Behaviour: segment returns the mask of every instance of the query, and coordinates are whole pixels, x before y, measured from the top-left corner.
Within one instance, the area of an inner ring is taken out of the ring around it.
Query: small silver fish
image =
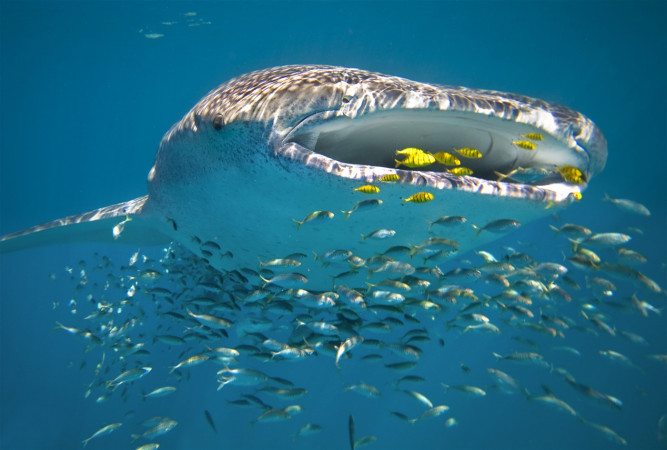
[[[150,367],[142,367],[125,371],[120,374],[114,379],[107,382],[107,386],[115,390],[116,388],[125,383],[128,383],[137,380],[142,377],[149,373],[153,369]]]
[[[470,385],[448,385],[444,383],[440,383],[446,390],[453,389],[461,392],[475,396],[486,396],[486,391],[478,387]]]
[[[288,273],[286,274],[280,274],[268,279],[263,278],[261,275],[259,276],[266,285],[273,284],[284,288],[297,287],[304,284],[308,282],[308,278],[302,274],[298,273]]]
[[[336,355],[335,362],[336,367],[339,368],[339,362],[342,356],[348,352],[353,348],[362,343],[365,339],[361,336],[352,336],[339,345]]]
[[[584,238],[591,235],[592,231],[585,227],[575,224],[567,223],[558,228],[552,225],[548,226],[558,234],[560,233],[564,234],[568,237],[575,239],[579,239]]]
[[[606,192],[603,201],[607,201],[612,203],[618,207],[622,211],[634,214],[646,216],[650,216],[651,214],[650,210],[640,203],[627,199],[617,199],[610,197]]]
[[[429,231],[434,226],[432,225],[437,225],[445,227],[449,227],[462,224],[468,220],[464,217],[458,216],[442,216],[434,221],[427,221],[429,224]]]
[[[325,335],[338,335],[339,331],[337,326],[321,321],[312,321],[307,323],[297,319],[297,323],[301,326],[304,325],[316,332]]]
[[[298,432],[296,433],[295,437],[300,436],[307,436],[315,434],[321,432],[323,429],[320,425],[308,423],[300,428]]]
[[[359,292],[355,290],[342,285],[337,285],[333,287],[335,290],[341,297],[352,305],[361,308],[367,308],[363,297]]]
[[[285,258],[280,258],[264,261],[259,261],[260,266],[273,267],[293,267],[300,266],[301,262],[297,260],[293,259]]]
[[[449,406],[445,405],[439,405],[434,407],[427,410],[418,417],[410,420],[411,423],[430,418],[434,418],[439,416],[443,414],[449,410]]]
[[[647,258],[643,255],[636,251],[620,247],[617,251],[619,261],[628,264],[643,264],[647,262]]]
[[[599,353],[611,361],[629,367],[636,369],[644,373],[644,369],[632,362],[630,358],[618,352],[611,350],[600,350]]]
[[[315,261],[319,261],[318,260],[322,261],[325,267],[331,263],[347,261],[350,257],[354,256],[352,252],[348,250],[342,249],[335,249],[327,252],[321,255],[313,252]]]
[[[603,246],[616,246],[624,244],[631,240],[631,236],[621,233],[607,232],[605,233],[600,233],[594,234],[590,236],[585,239],[575,242],[575,245],[580,244],[586,245]]]
[[[240,386],[253,386],[264,383],[270,378],[267,375],[259,371],[251,369],[240,368],[234,369],[225,368],[217,372],[218,381],[221,383],[217,390],[219,390],[227,384],[232,384]]]
[[[381,395],[380,391],[375,387],[371,385],[364,383],[358,383],[360,384],[351,385],[344,387],[344,391],[352,391],[360,394],[366,397],[371,398],[379,398]]]
[[[383,203],[382,200],[376,199],[370,199],[364,200],[358,202],[348,211],[341,211],[345,216],[346,219],[349,219],[350,215],[354,212],[361,210],[368,210],[379,206]]]
[[[334,213],[327,211],[313,211],[306,216],[303,220],[299,221],[295,219],[291,219],[297,224],[297,230],[305,223],[315,221],[320,221],[325,219],[328,220],[334,218]]]
[[[203,325],[213,329],[223,329],[230,328],[232,324],[228,320],[210,315],[204,314],[196,314],[188,309],[186,309],[189,315],[194,318]]]
[[[114,423],[105,426],[96,431],[95,433],[88,438],[83,440],[83,446],[85,447],[88,443],[91,440],[100,436],[104,435],[109,434],[121,426],[122,426],[122,423]]]
[[[199,355],[195,355],[188,358],[180,362],[171,368],[170,373],[171,373],[178,369],[182,367],[192,367],[200,364],[210,359],[208,355],[201,354]]]
[[[131,437],[136,440],[140,438],[149,439],[165,434],[170,431],[178,425],[178,421],[167,419],[162,421],[152,428],[146,431],[140,435],[134,434]]]
[[[477,236],[483,231],[487,231],[495,233],[504,233],[517,228],[521,226],[521,223],[515,220],[509,219],[500,219],[489,222],[481,228],[475,225],[472,226],[477,230]]]
[[[506,373],[502,371],[491,368],[486,369],[494,378],[498,384],[498,387],[505,392],[510,393],[522,393],[527,396],[527,390],[520,385],[515,379]]]
[[[166,387],[162,387],[155,389],[149,393],[143,395],[143,399],[150,398],[165,396],[175,392],[176,391],[176,387],[170,386],[164,386]]]
[[[367,235],[361,234],[362,241],[365,241],[367,239],[386,239],[392,237],[396,234],[396,230],[384,229],[379,229],[372,232]]]
[[[519,167],[506,174],[501,173],[496,171],[495,174],[501,182],[507,179],[520,183],[525,183],[525,184],[537,182],[549,176],[552,172],[542,167],[529,167],[527,168]]]
[[[399,274],[406,275],[411,275],[415,272],[415,268],[411,265],[407,263],[392,260],[386,262],[380,267],[376,270],[372,271],[373,273],[386,271]]]
[[[428,408],[433,408],[433,405],[431,401],[424,395],[416,391],[410,390],[403,390],[401,391],[414,398]]]

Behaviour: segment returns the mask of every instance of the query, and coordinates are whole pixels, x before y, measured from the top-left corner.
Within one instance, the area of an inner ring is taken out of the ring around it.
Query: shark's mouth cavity
[[[311,159],[317,154],[338,162],[369,167],[425,172],[433,176],[476,178],[478,182],[496,182],[545,189],[560,192],[556,197],[561,198],[584,188],[588,179],[589,154],[573,140],[569,144],[534,126],[487,115],[456,111],[410,110],[374,112],[354,119],[346,117],[331,117],[332,111],[311,115],[293,129],[286,140],[312,152]],[[459,164],[447,165],[438,161],[415,167],[398,164],[407,157],[396,152],[406,148],[416,148],[434,156],[441,152],[449,153],[459,160]],[[579,182],[566,181],[561,173],[564,166],[581,170]],[[475,149],[482,157],[467,157],[456,150]],[[470,169],[469,176],[455,169]]]

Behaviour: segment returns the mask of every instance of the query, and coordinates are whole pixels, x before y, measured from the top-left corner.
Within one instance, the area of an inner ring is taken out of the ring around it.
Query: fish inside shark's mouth
[[[434,176],[460,177],[470,176],[480,180],[548,187],[571,192],[581,191],[588,179],[589,155],[574,138],[568,142],[534,126],[486,115],[457,111],[405,110],[398,112],[393,110],[373,113],[353,119],[338,117],[321,121],[314,115],[306,119],[292,130],[286,141],[295,143],[309,151],[341,163],[412,171],[429,172]],[[429,156],[411,161],[409,152],[399,152],[407,148],[416,149]],[[455,157],[445,164],[444,153]],[[567,173],[574,171],[574,179]]]

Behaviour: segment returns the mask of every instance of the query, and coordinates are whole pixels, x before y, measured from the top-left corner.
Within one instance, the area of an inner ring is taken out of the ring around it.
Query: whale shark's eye
[[[213,117],[212,122],[213,126],[215,130],[221,130],[224,126],[224,119],[222,115],[221,114],[217,114]]]
[[[512,183],[550,184],[564,182],[557,168],[565,166],[577,167],[584,171],[588,164],[588,154],[582,149],[573,150],[562,141],[535,127],[487,115],[453,111],[413,110],[405,109],[377,112],[352,118],[338,117],[321,120],[308,120],[296,127],[287,139],[313,152],[344,163],[391,168],[395,168],[397,159],[402,160],[397,151],[410,147],[435,155],[442,152],[454,153],[461,160],[460,167],[470,170],[457,169],[452,173],[467,174],[471,172],[475,178]],[[400,169],[436,172],[447,172],[453,168],[437,161],[431,164],[412,167],[402,165]],[[467,157],[456,150],[464,149],[476,157]],[[350,100],[347,96],[341,101]]]

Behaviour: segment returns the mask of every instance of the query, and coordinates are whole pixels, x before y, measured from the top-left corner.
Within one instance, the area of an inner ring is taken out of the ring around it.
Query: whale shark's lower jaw
[[[588,180],[594,173],[588,152],[572,139],[568,142],[534,126],[492,116],[459,111],[406,109],[375,112],[353,119],[338,116],[332,111],[313,114],[291,130],[276,148],[276,154],[337,176],[373,182],[388,174],[398,174],[400,183],[427,186],[439,189],[455,189],[477,193],[528,199],[547,202],[559,202],[571,199],[585,189]],[[428,153],[449,152],[460,159],[461,166],[472,170],[472,175],[460,176],[446,171],[451,168],[437,162],[417,169],[396,168],[397,151],[407,147],[418,148]],[[580,183],[566,183],[558,170],[567,166],[578,168],[584,175]],[[484,155],[478,159],[466,159],[452,150],[468,147],[478,150]],[[541,171],[542,176],[529,181],[511,175],[518,171]],[[543,139],[532,141],[523,137],[532,133]],[[535,149],[520,147],[522,142],[529,142]]]

